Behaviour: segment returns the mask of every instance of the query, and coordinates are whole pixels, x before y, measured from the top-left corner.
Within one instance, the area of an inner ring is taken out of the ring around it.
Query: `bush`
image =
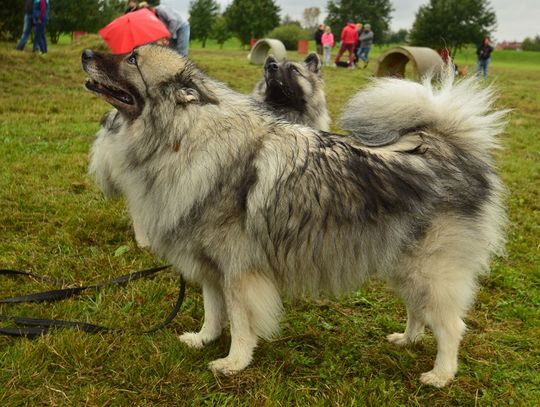
[[[277,27],[268,34],[268,38],[274,38],[280,40],[284,45],[287,50],[296,50],[298,45],[298,40],[303,39],[309,39],[310,37],[307,31],[295,24],[288,24]]]
[[[22,32],[24,16],[24,2],[16,0],[5,0],[0,8],[0,40],[14,40],[19,38]]]

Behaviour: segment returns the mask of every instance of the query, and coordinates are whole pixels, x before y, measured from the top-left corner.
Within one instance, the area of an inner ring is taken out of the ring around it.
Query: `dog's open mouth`
[[[90,79],[88,79],[85,85],[87,89],[93,92],[101,94],[107,97],[113,98],[125,104],[130,105],[134,105],[134,99],[131,95],[124,91],[120,89],[109,86],[103,84]]]

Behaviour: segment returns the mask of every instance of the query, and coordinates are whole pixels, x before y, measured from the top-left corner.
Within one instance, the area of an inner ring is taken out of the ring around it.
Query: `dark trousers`
[[[43,21],[40,23],[36,21],[35,24],[35,35],[33,47],[33,51],[36,52],[40,51],[43,53],[47,53],[47,43],[46,39],[45,34],[46,21]]]
[[[339,50],[335,60],[335,63],[339,62],[341,57],[346,50],[349,52],[349,56],[348,61],[349,66],[352,66],[354,61],[354,53],[355,45],[354,43],[348,44],[346,44],[342,43]]]
[[[19,50],[23,50],[31,34],[33,26],[33,15],[31,14],[25,14],[24,19],[23,32],[19,42],[16,48]]]

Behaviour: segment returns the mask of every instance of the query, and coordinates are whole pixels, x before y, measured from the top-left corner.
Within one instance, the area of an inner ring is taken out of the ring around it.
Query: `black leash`
[[[109,331],[122,331],[122,329],[109,327],[77,321],[70,321],[51,319],[42,319],[10,316],[0,314],[0,322],[12,322],[17,327],[0,327],[0,333],[5,335],[32,338],[46,334],[53,328],[75,328],[90,333]],[[0,299],[0,303],[42,302],[47,301],[52,302],[62,300],[79,294],[88,289],[101,288],[108,285],[117,285],[126,284],[131,281],[152,276],[171,266],[167,265],[130,273],[94,284],[46,291],[26,295]],[[180,276],[180,290],[175,306],[163,322],[148,330],[140,333],[153,333],[167,326],[175,317],[178,313],[185,297],[185,282]],[[11,277],[28,277],[40,280],[53,282],[57,284],[64,283],[49,277],[23,271],[8,269],[0,269],[0,275]]]

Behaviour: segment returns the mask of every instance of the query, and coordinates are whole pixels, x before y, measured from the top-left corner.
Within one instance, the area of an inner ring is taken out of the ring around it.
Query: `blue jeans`
[[[357,54],[358,58],[364,60],[362,61],[367,62],[368,60],[368,56],[370,49],[370,47],[360,47]]]
[[[323,48],[324,57],[323,60],[324,65],[328,66],[330,64],[330,60],[332,48],[330,45],[324,45]]]
[[[488,67],[490,60],[490,58],[486,59],[478,59],[477,68],[477,75],[480,76],[480,74],[483,74],[483,78],[486,79],[487,79],[488,73]]]
[[[189,23],[186,23],[180,27],[176,33],[176,38],[171,40],[171,47],[176,49],[179,54],[185,57],[188,57],[188,53],[190,34],[190,27]]]
[[[46,19],[40,23],[36,20],[35,23],[35,35],[33,47],[34,52],[40,51],[43,53],[47,53],[47,43],[45,35],[45,28],[47,23]]]
[[[18,50],[23,50],[29,38],[32,31],[33,23],[33,15],[31,14],[25,14],[24,18],[24,22],[22,35],[18,44],[16,48]]]

